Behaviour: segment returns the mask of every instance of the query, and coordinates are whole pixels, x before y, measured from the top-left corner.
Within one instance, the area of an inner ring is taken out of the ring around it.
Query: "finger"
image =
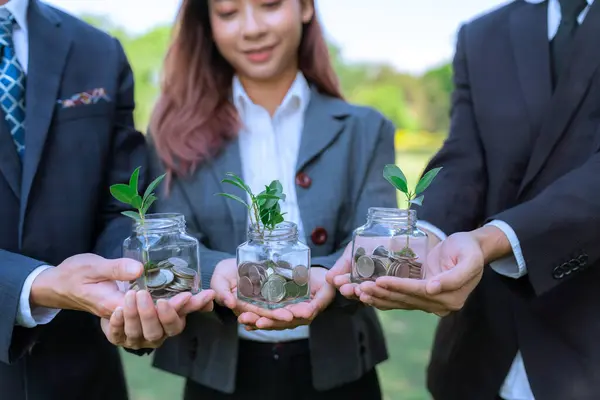
[[[120,258],[118,259],[102,259],[94,265],[92,265],[89,271],[89,277],[94,280],[99,282],[102,281],[127,281],[134,280],[142,276],[143,270],[143,265],[139,262],[135,260],[126,258]]]
[[[345,297],[352,300],[358,300],[358,297],[355,292],[355,288],[359,286],[356,284],[345,284],[339,287],[339,289],[340,294],[341,294]]]
[[[215,293],[215,300],[220,304],[232,309],[236,307],[236,299],[232,292],[233,289],[232,282],[225,277],[221,275],[213,275],[211,282],[211,289],[213,289]]]
[[[240,314],[238,318],[238,322],[243,325],[255,325],[255,324],[261,317],[258,315],[254,313],[249,312],[245,312],[241,314]]]
[[[304,302],[291,305],[286,308],[293,314],[295,319],[311,319],[316,313],[315,311],[316,307],[313,303],[314,299],[310,302]]]
[[[192,312],[200,312],[198,311],[208,312],[212,311],[213,307],[213,301],[215,297],[215,291],[208,289],[202,291],[196,295],[192,296],[179,313],[181,315],[186,315]]]
[[[124,330],[127,340],[132,341],[136,341],[142,339],[142,328],[138,313],[136,299],[136,295],[135,291],[128,291],[125,297],[125,305],[123,309],[124,323]]]
[[[177,313],[180,313],[188,303],[192,297],[192,293],[188,292],[181,292],[183,293],[179,293],[168,300],[169,306],[173,308]]]
[[[124,331],[125,323],[123,309],[122,307],[117,307],[117,308],[111,317],[109,321],[109,341],[116,345],[121,345],[125,340],[125,329]]]
[[[344,285],[352,284],[351,275],[350,273],[348,273],[344,274],[338,275],[333,278],[333,283],[332,283],[335,287],[339,288]]]
[[[245,312],[248,312],[256,314],[262,317],[265,317],[270,319],[288,322],[293,320],[294,316],[288,309],[282,308],[272,310],[263,308],[257,306],[240,300],[237,303],[236,309],[240,315]]]
[[[142,328],[143,336],[146,341],[154,342],[160,340],[164,335],[164,331],[157,314],[156,308],[149,293],[144,290],[139,290],[136,295],[136,300]]]
[[[423,280],[406,278],[401,278],[389,276],[378,277],[375,282],[377,286],[395,292],[406,295],[414,296],[418,296],[426,298],[430,297],[426,290],[427,281]]]
[[[332,286],[327,284],[323,284],[316,293],[314,298],[313,298],[308,305],[312,307],[313,310],[311,315],[307,319],[313,319],[321,312],[331,303],[335,296],[335,288]]]
[[[349,278],[351,270],[351,263],[344,252],[344,255],[338,259],[334,265],[326,274],[326,281],[330,284],[336,286],[335,281],[338,277],[347,275]]]
[[[365,282],[360,285],[361,292],[365,294],[372,297],[393,302],[403,303],[403,299],[407,297],[405,295],[382,288],[373,282]]]
[[[473,279],[483,269],[483,264],[476,257],[464,257],[451,269],[443,272],[431,278],[427,281],[426,290],[427,294],[438,294],[444,292],[456,291],[463,287],[466,283]]]
[[[160,323],[165,334],[170,337],[175,336],[179,334],[183,331],[185,325],[184,320],[180,317],[176,311],[170,304],[168,300],[162,299],[157,300],[157,312]]]
[[[392,310],[394,309],[411,310],[416,309],[410,305],[405,303],[401,303],[379,298],[373,297],[365,293],[360,296],[360,301],[371,306],[384,311]]]
[[[286,322],[273,320],[266,318],[262,317],[256,322],[255,326],[259,329],[264,330],[280,330],[293,329],[301,325],[306,325],[310,322],[308,320],[300,319],[296,319],[290,322]]]

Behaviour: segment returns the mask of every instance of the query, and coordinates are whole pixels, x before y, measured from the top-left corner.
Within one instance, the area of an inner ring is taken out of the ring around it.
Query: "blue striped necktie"
[[[0,45],[2,58],[0,64],[0,104],[5,114],[5,118],[17,150],[18,154],[22,159],[25,149],[25,74],[23,69],[17,59],[12,38],[13,28],[15,22],[14,17],[12,15],[0,19]]]

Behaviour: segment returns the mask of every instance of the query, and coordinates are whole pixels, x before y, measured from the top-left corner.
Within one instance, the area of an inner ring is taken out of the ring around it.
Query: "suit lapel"
[[[239,141],[236,137],[232,142],[225,146],[221,154],[210,162],[210,168],[221,192],[233,194],[246,200],[246,194],[240,189],[232,185],[220,182],[226,178],[226,173],[231,172],[243,179],[243,174],[240,153]],[[224,201],[228,209],[231,216],[234,229],[235,243],[241,243],[246,240],[247,212],[243,205],[231,199],[220,197],[220,201]]]
[[[32,185],[39,166],[51,121],[57,101],[57,97],[62,79],[62,73],[65,65],[72,40],[57,13],[37,0],[31,0],[28,13],[29,35],[29,64],[27,77],[26,106],[26,136],[25,143],[26,147],[23,168],[21,192],[21,225],[22,225]]]
[[[340,133],[344,125],[342,118],[348,114],[346,103],[338,99],[326,97],[320,94],[315,88],[311,88],[311,98],[306,110],[303,130],[301,138],[297,163],[297,171],[301,171],[306,165],[321,154],[335,139]]]
[[[519,8],[517,12],[512,13],[510,19],[510,35],[518,76],[530,119],[532,136],[537,134],[544,110],[552,98],[552,88],[547,20],[547,2],[539,5],[526,4]]]
[[[583,23],[579,28],[573,41],[569,65],[557,86],[545,119],[541,127],[540,133],[537,137],[525,175],[519,191],[519,196],[539,173],[558,142],[566,132],[569,124],[588,90],[594,73],[600,65],[600,22],[600,2],[594,2],[589,11]]]
[[[4,120],[5,114],[0,108],[0,170],[16,197],[20,199],[22,168],[21,161],[17,153],[15,145],[7,125]]]

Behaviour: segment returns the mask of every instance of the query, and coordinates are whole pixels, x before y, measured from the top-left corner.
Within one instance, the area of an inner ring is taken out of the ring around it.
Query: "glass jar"
[[[274,309],[283,307],[287,305],[310,300],[310,248],[299,241],[297,225],[291,222],[283,222],[275,226],[272,231],[266,230],[262,227],[250,226],[248,232],[248,240],[237,248],[238,283],[237,288],[237,295],[239,299],[256,305],[263,308]]]
[[[144,267],[144,274],[135,281],[127,282],[122,286],[124,290],[148,290],[154,301],[161,298],[168,299],[182,292],[190,292],[196,295],[201,289],[199,258],[199,241],[186,233],[184,216],[176,213],[157,213],[146,215],[144,221],[136,220],[132,234],[123,243],[123,257],[135,259],[143,263]]]
[[[373,281],[382,276],[393,276],[403,278],[423,279],[424,273],[422,266],[428,251],[428,237],[426,233],[416,227],[417,215],[415,210],[411,210],[387,208],[369,208],[366,224],[356,229],[353,234],[351,281],[357,283],[368,281]]]

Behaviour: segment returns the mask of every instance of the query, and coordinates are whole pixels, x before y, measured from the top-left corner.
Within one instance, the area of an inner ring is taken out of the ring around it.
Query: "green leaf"
[[[423,198],[424,200],[424,195],[421,195],[412,200],[408,203],[415,204],[421,206],[422,206]]]
[[[220,182],[225,183],[227,183],[235,186],[246,192],[251,193],[246,190],[247,186],[244,185],[237,181],[230,179],[224,179]]]
[[[383,176],[387,181],[391,183],[394,187],[404,193],[408,193],[408,187],[406,178],[404,174],[400,169],[400,168],[393,164],[389,164],[384,167]]]
[[[166,175],[167,174],[162,174],[162,175],[158,177],[153,181],[150,184],[147,188],[144,194],[144,199],[148,198],[152,193],[157,186],[163,179]]]
[[[137,195],[132,199],[131,204],[132,206],[137,209],[141,209],[142,207],[142,200],[141,196]]]
[[[261,193],[256,197],[262,207],[269,208],[273,207],[279,201],[280,197],[275,195],[263,193]]]
[[[251,207],[243,200],[239,197],[235,195],[224,193],[218,193],[215,195],[218,195],[226,197],[237,201],[245,205],[247,209]]]
[[[439,167],[431,170],[426,173],[420,180],[417,185],[415,191],[417,195],[420,194],[427,189],[433,180],[442,168],[443,167]]]
[[[139,214],[135,212],[131,211],[125,211],[120,214],[122,214],[128,217],[132,218],[136,220],[140,220],[141,218]]]
[[[252,192],[248,185],[239,177],[236,175],[230,172],[227,172],[226,175],[232,178],[240,184],[244,189],[246,191],[250,194],[252,194]]]
[[[129,185],[133,193],[137,195],[138,191],[138,184],[140,167],[137,167],[133,172],[130,178]]]
[[[151,194],[144,198],[144,200],[141,208],[142,214],[144,214],[145,215],[150,207],[157,198],[152,194]]]
[[[123,184],[115,184],[110,187],[110,191],[113,197],[119,201],[123,203],[131,205],[133,199],[137,193],[131,190],[130,186]]]
[[[277,180],[273,180],[269,186],[270,189],[279,194],[280,194],[283,192],[283,188],[281,183]]]

